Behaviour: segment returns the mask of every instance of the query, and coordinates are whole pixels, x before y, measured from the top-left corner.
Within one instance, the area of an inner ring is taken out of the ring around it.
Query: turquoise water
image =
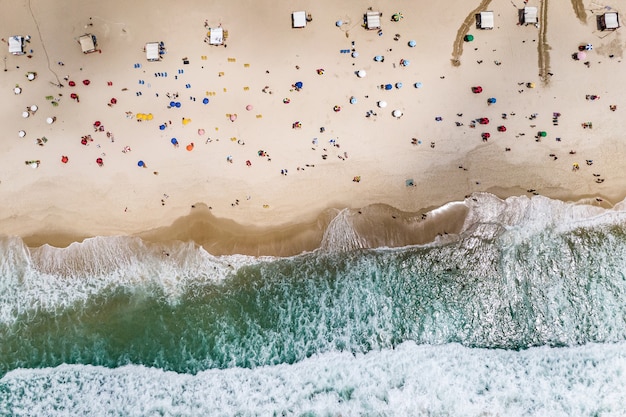
[[[548,415],[621,415],[626,413],[626,212],[573,205],[542,198],[513,198],[503,201],[486,194],[466,202],[471,210],[463,232],[426,246],[391,249],[326,249],[289,258],[214,257],[190,244],[171,245],[168,257],[136,238],[96,238],[66,249],[43,248],[30,251],[18,239],[6,238],[1,242],[0,349],[0,414],[5,415]],[[348,235],[349,222],[331,227],[334,233]],[[324,237],[338,243],[337,236]]]

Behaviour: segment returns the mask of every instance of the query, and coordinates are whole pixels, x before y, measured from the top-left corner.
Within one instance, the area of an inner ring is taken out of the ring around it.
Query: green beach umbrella
[[[539,134],[539,136],[544,137],[548,136],[547,135],[547,132],[543,131],[540,131]]]
[[[464,39],[466,42],[470,42],[474,40],[474,36],[470,34],[469,34],[465,36]]]

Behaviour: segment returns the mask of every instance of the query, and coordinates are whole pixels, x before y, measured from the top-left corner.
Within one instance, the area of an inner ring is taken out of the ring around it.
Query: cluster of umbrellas
[[[179,108],[181,107],[181,103],[179,102],[171,101],[169,104],[168,108]],[[206,99],[207,101],[209,100],[207,99]]]
[[[83,85],[88,86],[90,84],[90,80],[86,79],[82,81]],[[76,86],[76,83],[74,81],[70,80],[68,83],[69,86],[72,87]]]
[[[152,113],[145,114],[143,113],[137,113],[136,115],[136,119],[139,120],[144,120],[148,121],[153,119],[153,117]]]

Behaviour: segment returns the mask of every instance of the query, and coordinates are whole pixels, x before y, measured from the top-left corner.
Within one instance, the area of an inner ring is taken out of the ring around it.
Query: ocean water
[[[477,194],[463,202],[470,208],[462,233],[442,236],[431,244],[399,248],[367,248],[367,238],[352,230],[349,216],[341,213],[329,226],[320,249],[290,258],[231,256],[216,257],[189,243],[170,244],[166,251],[135,238],[96,238],[62,249],[47,247],[28,249],[19,238],[0,238],[0,416],[203,416],[208,415],[395,416],[626,416],[626,212],[621,205],[611,210],[535,197],[513,197],[503,201],[489,194]]]

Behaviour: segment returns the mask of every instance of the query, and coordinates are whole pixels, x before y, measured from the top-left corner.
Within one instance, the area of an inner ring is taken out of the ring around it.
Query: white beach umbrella
[[[25,137],[26,133],[24,130],[21,130],[18,132],[18,136],[21,138]]]
[[[31,72],[32,73],[28,73],[27,78],[30,82],[31,81],[35,79],[35,74]]]
[[[18,95],[21,94],[22,90],[20,87],[15,87],[14,90],[14,94]]]
[[[36,105],[31,105],[30,107],[30,111],[34,113],[38,110],[38,106]]]
[[[378,103],[378,107],[383,108],[387,107],[387,102],[383,101],[379,101]]]
[[[400,118],[403,114],[404,113],[400,110],[397,109],[392,112],[393,117]]]
[[[28,118],[30,115],[31,114],[27,111],[25,111],[22,113],[22,117],[24,118]]]
[[[46,120],[47,124],[51,124],[55,122],[56,121],[56,117],[48,117]]]
[[[360,78],[364,78],[366,75],[366,71],[364,70],[360,70],[357,72],[357,76]]]

